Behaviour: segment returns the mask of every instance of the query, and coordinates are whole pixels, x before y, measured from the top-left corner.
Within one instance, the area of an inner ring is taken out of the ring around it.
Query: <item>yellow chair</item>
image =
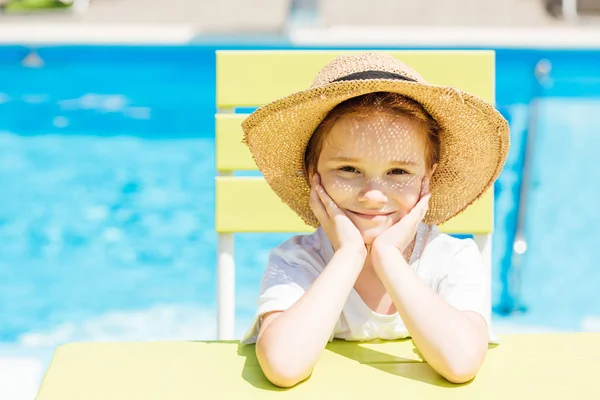
[[[257,168],[246,146],[242,144],[241,124],[247,115],[235,113],[236,108],[257,107],[296,91],[308,88],[317,72],[330,60],[348,51],[218,51],[216,55],[216,91],[218,112],[216,116],[216,168],[219,175],[216,179],[216,230],[218,234],[218,338],[227,340],[234,339],[235,290],[234,279],[235,274],[233,234],[237,232],[278,232],[305,233],[313,230],[275,196],[262,177],[233,176],[235,171],[251,171]],[[455,86],[493,103],[495,83],[495,56],[493,51],[391,51],[390,54],[399,58],[416,69],[432,84]],[[454,234],[472,234],[484,256],[490,285],[491,255],[491,237],[493,230],[493,194],[491,189],[478,201],[457,217],[439,227],[443,232]]]

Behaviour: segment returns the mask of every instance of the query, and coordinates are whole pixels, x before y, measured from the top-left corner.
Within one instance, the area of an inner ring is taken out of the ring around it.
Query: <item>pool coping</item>
[[[339,26],[327,28],[313,27],[290,27],[283,32],[263,33],[214,34],[199,32],[197,27],[190,24],[167,25],[119,24],[38,23],[34,25],[28,23],[0,25],[0,44],[60,44],[109,45],[181,45],[204,42],[209,43],[288,43],[294,46],[346,46],[350,45],[381,46],[438,47],[536,48],[600,49],[600,27],[591,25],[544,27],[537,26],[525,27],[483,27],[463,26],[432,27],[428,26],[405,27]]]

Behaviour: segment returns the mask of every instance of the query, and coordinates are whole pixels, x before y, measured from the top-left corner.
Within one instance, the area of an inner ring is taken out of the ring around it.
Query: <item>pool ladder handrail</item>
[[[539,116],[539,99],[543,90],[551,84],[550,75],[552,66],[549,60],[543,59],[535,65],[534,74],[536,80],[534,92],[529,104],[529,119],[524,146],[522,174],[520,183],[518,199],[517,221],[515,233],[513,240],[511,262],[509,266],[507,285],[508,297],[510,300],[511,304],[505,306],[508,312],[523,311],[526,309],[521,298],[521,283],[522,261],[527,249],[527,239],[525,234],[526,216],[528,201],[528,192],[531,182],[531,170],[535,139],[537,133]]]

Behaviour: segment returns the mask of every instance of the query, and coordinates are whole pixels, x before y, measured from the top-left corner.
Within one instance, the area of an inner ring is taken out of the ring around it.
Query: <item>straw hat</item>
[[[491,186],[503,168],[509,148],[509,127],[507,122],[493,106],[474,96],[455,88],[430,85],[414,70],[390,55],[372,52],[346,55],[334,59],[319,72],[310,88],[290,95],[259,108],[243,122],[244,142],[249,148],[258,167],[274,192],[309,225],[317,228],[319,224],[309,205],[310,186],[304,163],[305,150],[311,136],[320,123],[335,106],[348,99],[374,92],[392,92],[411,98],[420,103],[440,125],[440,160],[430,183],[431,198],[424,222],[430,224],[440,224],[455,216],[477,199]]]

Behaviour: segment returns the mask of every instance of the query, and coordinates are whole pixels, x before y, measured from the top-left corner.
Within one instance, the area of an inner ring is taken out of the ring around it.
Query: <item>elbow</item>
[[[256,353],[259,364],[266,378],[274,385],[283,388],[290,388],[305,380],[310,375],[311,371],[306,372],[298,367],[289,355],[281,354],[276,351],[269,351],[261,346],[256,346]]]
[[[272,371],[269,373],[265,373],[266,378],[274,385],[283,388],[290,388],[296,385],[305,379],[295,375],[283,373],[279,371],[276,372]]]
[[[274,385],[283,388],[290,388],[305,380],[309,375],[310,373],[306,374],[296,370],[288,363],[277,363],[265,360],[258,361],[259,362],[266,378]]]
[[[472,351],[466,352],[460,355],[455,353],[451,358],[446,358],[446,362],[444,364],[443,372],[440,374],[448,381],[455,384],[463,384],[473,380],[479,371],[484,360],[486,352],[484,351]]]
[[[473,355],[469,356],[466,356],[451,362],[446,363],[446,367],[441,375],[450,382],[456,384],[464,384],[474,379],[478,372],[483,362],[483,357],[479,355]]]
[[[468,382],[472,380],[476,376],[476,372],[468,370],[452,369],[447,371],[443,375],[443,377],[450,382],[454,384],[463,384]]]

